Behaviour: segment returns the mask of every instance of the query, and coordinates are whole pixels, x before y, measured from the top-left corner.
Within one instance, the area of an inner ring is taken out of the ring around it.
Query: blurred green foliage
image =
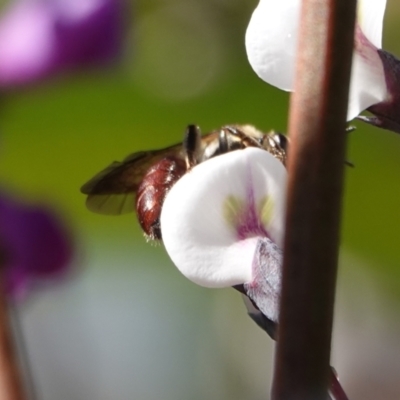
[[[266,368],[273,358],[265,351],[273,345],[246,317],[239,297],[232,291],[208,291],[185,280],[174,268],[161,247],[146,244],[134,215],[107,217],[91,213],[84,207],[85,198],[79,191],[80,186],[111,162],[139,150],[161,148],[180,141],[187,123],[199,124],[204,132],[228,123],[251,123],[263,130],[286,131],[289,96],[259,80],[248,64],[244,47],[244,32],[256,1],[222,0],[149,0],[136,3],[128,24],[126,51],[121,64],[107,70],[70,75],[26,89],[2,94],[0,126],[0,186],[30,200],[45,201],[58,209],[75,233],[78,245],[84,252],[84,270],[68,291],[41,295],[26,308],[25,322],[37,379],[46,399],[122,398],[149,399],[150,388],[157,393],[153,398],[184,398],[174,393],[192,393],[191,398],[264,398],[268,386]],[[396,371],[396,362],[390,364],[389,353],[398,361],[393,343],[399,340],[382,336],[376,315],[384,309],[374,296],[375,285],[365,285],[364,276],[377,278],[393,299],[400,301],[400,184],[400,136],[356,122],[357,130],[349,135],[348,158],[356,168],[347,168],[342,240],[346,261],[342,272],[351,293],[342,309],[353,311],[344,331],[348,347],[337,356],[342,377],[348,364],[348,376],[362,377],[353,385],[373,394],[361,398],[389,398],[370,391],[375,386],[381,395],[383,378]],[[384,33],[384,48],[400,56],[399,30],[400,6],[395,0],[389,0]],[[384,357],[386,368],[374,371]],[[91,397],[80,389],[95,393],[100,386],[100,391]],[[355,323],[360,330],[351,331]]]
[[[132,240],[143,241],[134,216],[110,218],[92,214],[85,209],[83,196],[78,188],[93,175],[114,160],[119,160],[129,153],[145,149],[160,148],[180,141],[187,123],[198,123],[205,131],[229,123],[251,123],[264,130],[275,129],[285,131],[289,95],[267,85],[256,77],[247,62],[243,42],[245,29],[255,2],[211,0],[203,2],[179,1],[163,2],[154,0],[137,3],[130,23],[126,54],[122,66],[89,74],[72,75],[27,89],[2,95],[0,177],[2,185],[28,198],[42,199],[58,207],[76,231],[88,235],[109,237],[109,241]],[[343,245],[379,265],[379,274],[400,295],[400,214],[399,209],[400,139],[397,135],[356,123],[358,130],[350,134],[348,158],[357,166],[353,169],[347,168],[346,194],[344,201]],[[395,22],[400,16],[400,7],[393,1],[389,1],[384,36],[385,47],[400,55],[399,30]]]

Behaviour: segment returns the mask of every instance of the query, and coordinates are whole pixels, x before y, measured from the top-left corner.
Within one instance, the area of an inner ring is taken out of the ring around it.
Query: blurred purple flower
[[[7,87],[30,83],[66,70],[105,63],[115,58],[120,53],[124,27],[123,4],[124,0],[17,0],[11,3],[0,20],[0,87]]]
[[[0,240],[1,266],[4,270],[5,288],[7,293],[15,299],[23,299],[26,295],[28,290],[34,285],[36,280],[45,280],[64,276],[72,256],[72,245],[68,234],[60,222],[46,207],[39,205],[30,205],[24,204],[0,193]]]

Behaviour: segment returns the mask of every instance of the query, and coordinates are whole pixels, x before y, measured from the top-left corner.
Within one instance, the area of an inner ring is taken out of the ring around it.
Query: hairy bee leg
[[[232,126],[226,126],[222,129],[227,131],[231,134],[235,136],[239,137],[245,148],[246,147],[257,147],[262,148],[262,146],[260,142],[256,139],[247,135],[242,131]]]
[[[198,163],[198,154],[201,147],[201,132],[199,127],[195,125],[188,125],[184,135],[183,144],[184,159],[185,159],[187,169],[189,170]]]

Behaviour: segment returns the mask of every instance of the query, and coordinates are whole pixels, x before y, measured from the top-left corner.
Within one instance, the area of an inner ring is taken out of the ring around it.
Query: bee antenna
[[[187,126],[184,136],[183,143],[183,148],[184,156],[187,168],[188,170],[192,167],[197,164],[197,154],[199,149],[201,145],[201,133],[200,128],[196,125],[192,124]]]
[[[219,152],[222,154],[228,153],[229,147],[227,134],[225,129],[221,129],[220,133],[219,134]]]

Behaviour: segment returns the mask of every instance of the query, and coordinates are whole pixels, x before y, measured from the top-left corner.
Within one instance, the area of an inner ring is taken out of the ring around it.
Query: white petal
[[[382,41],[383,19],[386,6],[386,0],[359,0],[358,5],[358,15],[357,19],[362,31],[371,43],[378,48],[382,48]]]
[[[286,91],[293,90],[294,80],[295,62],[297,43],[301,1],[299,0],[260,0],[259,4],[253,13],[247,30],[245,39],[248,58],[251,65],[254,70],[259,77],[268,83]]]
[[[293,90],[294,82],[295,61],[301,1],[297,0],[261,0],[253,14],[246,33],[246,48],[250,64],[261,79],[283,90]],[[360,0],[358,10],[358,25],[362,32],[358,30],[356,34],[356,48],[353,59],[353,63],[348,112],[348,120],[352,119],[368,107],[379,102],[386,100],[388,96],[382,63],[375,48],[381,48],[383,18],[386,4],[386,0]]]
[[[349,102],[347,119],[350,120],[357,116],[362,111],[366,109],[370,106],[385,100],[388,95],[383,65],[376,48],[363,34],[358,28],[355,37],[355,50],[353,56],[353,61],[351,78]]]
[[[165,199],[161,215],[161,228],[164,245],[170,257],[180,271],[189,279],[200,285],[208,287],[225,287],[250,281],[252,277],[252,263],[258,236],[252,235],[243,239],[239,238],[234,226],[229,224],[224,213],[228,198],[248,198],[249,188],[254,196],[254,203],[258,204],[268,196],[272,199],[273,209],[266,227],[269,236],[277,245],[281,246],[283,233],[283,221],[286,179],[286,171],[283,165],[266,151],[254,148],[247,148],[216,157],[202,163],[181,178],[173,187]]]

